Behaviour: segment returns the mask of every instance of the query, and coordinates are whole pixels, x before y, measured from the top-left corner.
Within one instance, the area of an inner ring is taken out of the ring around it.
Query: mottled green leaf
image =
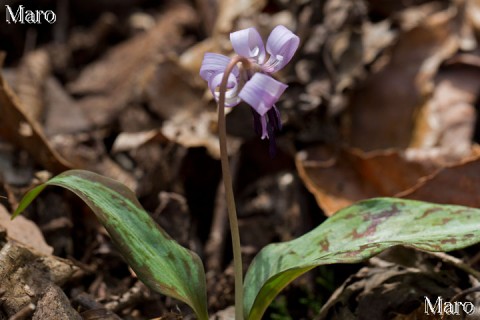
[[[317,266],[336,263],[352,263],[359,262],[395,245],[404,245],[428,251],[448,251],[462,248],[480,242],[480,210],[461,206],[443,205],[408,200],[389,198],[378,198],[360,202],[340,211],[315,229],[304,235],[291,241],[267,246],[256,256],[246,275],[244,308],[247,320],[260,320],[266,308],[280,291],[297,277]]]
[[[58,175],[47,182],[31,190],[22,200],[13,217],[21,213],[46,186],[51,185],[63,187],[78,195],[94,212],[99,220],[105,227],[119,250],[140,279],[152,289],[156,291],[183,301],[192,307],[199,319],[208,319],[206,304],[206,290],[205,275],[202,262],[196,254],[179,245],[164,230],[159,227],[142,207],[131,190],[118,182],[91,172],[79,170],[71,170]]]

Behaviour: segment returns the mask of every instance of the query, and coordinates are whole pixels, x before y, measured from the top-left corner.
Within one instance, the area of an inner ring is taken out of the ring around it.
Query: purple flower
[[[273,132],[281,130],[281,124],[279,112],[275,105],[281,95],[288,86],[272,78],[271,74],[280,70],[290,61],[298,47],[300,41],[299,37],[283,26],[279,25],[270,34],[265,47],[260,35],[255,28],[250,28],[231,33],[230,38],[234,50],[237,54],[246,58],[251,62],[251,68],[245,70],[235,67],[229,76],[227,88],[225,106],[232,107],[236,105],[242,100],[248,103],[253,108],[255,130],[263,138],[273,138]],[[219,97],[219,87],[225,70],[231,59],[221,54],[206,53],[200,71],[201,77],[208,82],[209,87],[217,102]]]

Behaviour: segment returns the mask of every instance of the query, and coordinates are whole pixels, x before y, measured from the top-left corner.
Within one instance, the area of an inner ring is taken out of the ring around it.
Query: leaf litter
[[[215,105],[197,73],[205,51],[231,54],[228,33],[254,25],[264,35],[280,22],[295,30],[302,40],[299,52],[290,66],[278,78],[290,85],[279,104],[285,125],[278,139],[279,154],[274,160],[268,158],[268,145],[245,133],[252,125],[240,109],[229,111],[229,151],[237,163],[234,176],[245,255],[247,262],[267,243],[290,240],[311,229],[336,211],[360,200],[380,196],[393,196],[426,201],[478,207],[479,128],[477,115],[480,88],[479,1],[419,1],[389,2],[374,0],[281,1],[198,1],[167,1],[157,5],[144,1],[123,1],[121,6],[107,2],[86,6],[72,0],[66,12],[67,22],[59,22],[50,29],[13,25],[0,29],[0,50],[7,52],[0,83],[0,175],[2,203],[11,211],[24,191],[37,184],[44,170],[56,174],[70,168],[88,169],[124,182],[135,191],[143,206],[179,241],[206,259],[210,312],[226,309],[233,304],[231,257],[222,201]],[[1,316],[14,317],[30,302],[39,306],[29,316],[40,319],[57,300],[55,309],[68,314],[79,311],[83,318],[111,313],[130,320],[163,315],[172,318],[192,319],[189,309],[140,285],[135,293],[137,280],[110,243],[103,230],[84,206],[60,190],[47,191],[26,216],[38,225],[54,255],[43,253],[49,259],[75,266],[75,273],[62,273],[58,281],[41,282],[42,293],[26,297],[22,305],[11,304],[13,291],[2,296]],[[394,249],[357,267],[318,270],[291,285],[267,313],[269,317],[283,316],[292,319],[334,319],[333,312],[348,318],[384,319],[413,317],[423,305],[422,293],[448,297],[478,284],[462,269],[412,251],[403,255]],[[28,239],[29,227],[9,231],[9,221],[0,221],[8,238]],[[477,269],[476,246],[456,253],[459,258]],[[19,252],[31,259],[39,256],[31,246],[40,240],[25,240]],[[28,279],[27,273],[7,272],[8,284],[17,279]],[[219,231],[221,246],[215,245],[218,255],[206,247]],[[406,256],[407,262],[383,262],[393,257]],[[0,240],[2,250],[10,250],[10,240]],[[323,272],[334,274],[327,286],[319,284],[327,278]],[[377,314],[365,306],[378,305]],[[400,295],[414,288],[418,294]],[[477,302],[475,293],[466,297]],[[48,0],[42,6],[54,8]],[[28,271],[40,275],[38,268]]]

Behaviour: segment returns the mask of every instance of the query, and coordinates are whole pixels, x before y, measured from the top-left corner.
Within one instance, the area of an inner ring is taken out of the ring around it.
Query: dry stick
[[[207,272],[217,272],[220,270],[223,258],[224,244],[227,226],[228,217],[225,198],[225,191],[223,178],[217,189],[217,193],[214,210],[211,230],[207,241],[205,247],[206,262]]]
[[[480,286],[476,286],[476,287],[469,288],[464,290],[457,294],[453,297],[451,298],[450,302],[452,303],[459,300],[464,297],[472,293],[479,292],[480,292]]]
[[[146,293],[146,289],[142,282],[137,281],[134,285],[115,300],[105,304],[105,308],[112,311],[116,313],[120,312],[127,308],[134,306],[139,302],[145,299]]]
[[[205,247],[206,261],[206,265],[209,272],[212,271],[216,272],[220,270],[223,258],[225,237],[227,233],[227,227],[228,217],[225,196],[225,189],[223,186],[223,178],[218,187],[211,231]],[[235,185],[235,178],[237,175],[239,160],[239,155],[234,155],[231,160],[231,172],[233,172],[233,182]]]
[[[480,272],[476,270],[459,259],[446,253],[442,252],[429,252],[427,253],[438,258],[444,262],[454,266],[463,271],[473,276],[477,279],[480,280]]]
[[[240,62],[248,69],[250,62],[246,58],[239,56],[234,56],[230,61],[225,70],[219,89],[218,114],[218,122],[219,138],[222,172],[225,190],[232,241],[235,279],[235,319],[239,320],[243,320],[243,277],[240,238],[235,203],[233,192],[232,179],[230,172],[227,149],[226,137],[225,102],[228,78],[236,64]]]

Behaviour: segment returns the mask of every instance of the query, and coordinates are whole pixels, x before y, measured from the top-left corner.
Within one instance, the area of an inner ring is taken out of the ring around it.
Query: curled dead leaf
[[[357,149],[340,149],[335,150],[325,147],[317,147],[298,153],[296,159],[296,165],[300,176],[306,186],[315,197],[319,206],[323,209],[326,215],[330,216],[339,210],[360,200],[381,196],[393,196],[415,185],[419,179],[435,172],[440,166],[436,158],[411,159],[409,153],[391,149],[391,150],[378,151],[365,153]]]

